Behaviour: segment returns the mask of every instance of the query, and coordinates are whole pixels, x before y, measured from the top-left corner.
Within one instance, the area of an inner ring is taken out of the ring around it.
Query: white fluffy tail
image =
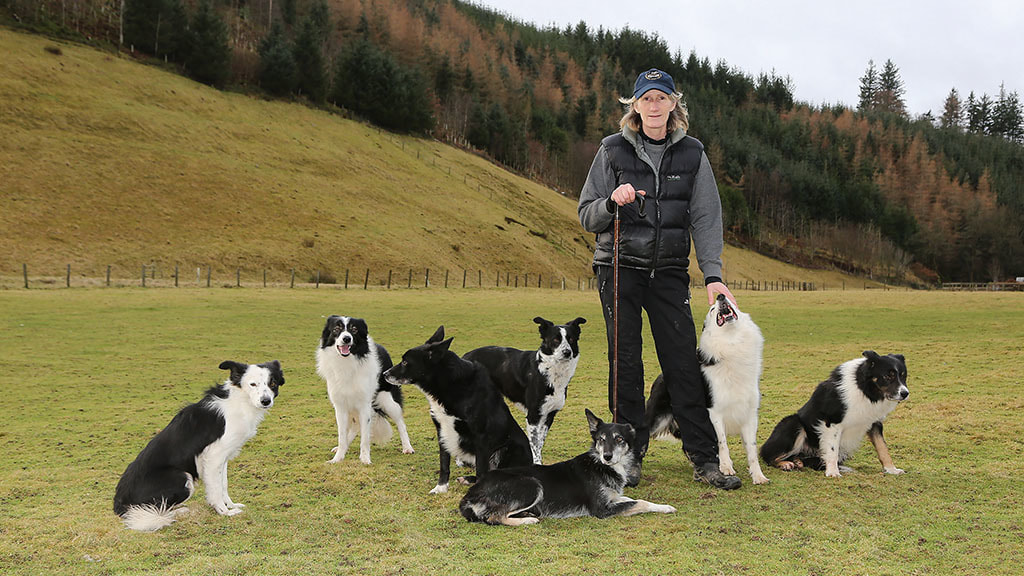
[[[388,419],[375,411],[371,424],[371,439],[374,444],[382,445],[388,442],[393,437],[393,431]]]
[[[125,526],[129,529],[145,532],[152,532],[168,526],[173,523],[180,514],[187,512],[186,508],[171,509],[165,502],[158,505],[147,504],[130,506],[121,518]]]

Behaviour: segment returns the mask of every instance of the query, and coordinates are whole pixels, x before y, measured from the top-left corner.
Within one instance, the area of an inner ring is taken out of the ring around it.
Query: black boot
[[[714,487],[725,490],[732,490],[740,488],[742,483],[739,477],[732,475],[726,475],[721,472],[717,462],[707,462],[700,465],[694,465],[694,480],[700,482],[704,482]]]

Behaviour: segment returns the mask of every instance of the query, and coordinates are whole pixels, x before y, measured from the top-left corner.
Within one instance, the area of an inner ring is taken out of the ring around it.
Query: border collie
[[[538,523],[543,516],[559,518],[589,516],[604,518],[619,515],[627,516],[650,512],[673,513],[677,510],[673,506],[652,503],[623,496],[627,473],[634,465],[635,432],[630,424],[604,423],[588,409],[586,414],[593,443],[588,451],[570,460],[551,465],[534,465],[493,471],[469,489],[458,507],[467,521],[491,524],[520,525]]]
[[[580,325],[587,322],[581,316],[562,325],[557,325],[541,317],[536,317],[532,320],[538,325],[541,338],[540,348],[535,351],[525,351],[508,347],[490,346],[478,348],[465,354],[464,359],[481,363],[504,396],[526,414],[527,425],[526,430],[530,444],[534,464],[541,464],[541,451],[555,416],[565,405],[568,384],[573,376],[579,359],[579,349]]]
[[[896,406],[908,397],[907,374],[904,356],[897,354],[882,356],[871,350],[863,352],[863,357],[848,361],[835,368],[828,379],[818,384],[809,401],[795,414],[786,417],[779,423],[761,449],[761,456],[767,463],[788,471],[805,466],[820,470],[824,468],[826,477],[840,477],[842,471],[853,471],[842,465],[858,448],[865,435],[870,439],[886,474],[901,474],[905,472],[894,466],[883,436],[883,421]]]
[[[705,317],[698,353],[707,400],[709,417],[717,436],[720,472],[733,476],[735,472],[727,443],[727,435],[739,433],[746,452],[749,474],[756,485],[770,482],[763,473],[758,460],[757,441],[758,415],[760,400],[759,381],[762,371],[763,335],[751,318],[720,293]],[[670,401],[662,374],[653,383],[646,410],[645,418],[652,437],[681,436],[671,411]]]
[[[371,465],[370,450],[371,440],[380,443],[387,442],[393,434],[385,415],[394,421],[400,436],[403,453],[414,453],[403,417],[403,391],[384,380],[382,373],[394,364],[385,348],[373,340],[363,319],[332,315],[326,320],[316,354],[317,372],[326,381],[328,396],[334,408],[338,432],[338,443],[331,451],[335,454],[329,463],[337,463],[344,459],[346,453],[355,436],[357,425],[360,436],[360,462]]]
[[[450,461],[452,454],[463,463],[475,466],[477,477],[483,477],[496,468],[529,465],[532,459],[528,440],[483,366],[463,359],[449,349],[452,338],[445,339],[443,325],[424,344],[410,349],[403,354],[402,361],[385,372],[384,377],[394,385],[415,385],[426,395],[430,406],[430,413],[437,430],[439,449],[439,471],[437,485],[429,492],[434,494],[447,492],[450,473]],[[474,476],[459,479],[467,483],[475,482]]]
[[[128,466],[116,487],[113,510],[129,529],[143,531],[154,531],[173,523],[178,516],[187,512],[187,508],[175,508],[190,498],[195,490],[195,480],[200,479],[205,484],[206,500],[219,514],[230,516],[240,513],[244,505],[233,502],[228,494],[227,479],[227,463],[238,455],[243,445],[256,434],[258,427],[285,381],[279,362],[275,361],[253,365],[229,361],[222,362],[219,367],[230,372],[230,378],[223,383],[208,390],[200,401],[182,408],[166,427],[155,436]]]

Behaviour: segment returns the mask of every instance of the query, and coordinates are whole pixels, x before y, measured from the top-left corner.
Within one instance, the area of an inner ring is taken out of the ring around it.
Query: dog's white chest
[[[459,440],[459,436],[455,426],[458,419],[454,416],[446,412],[442,405],[428,395],[427,397],[429,403],[431,416],[438,422],[440,441],[443,446],[451,455],[468,464],[475,465],[475,455],[462,450]]]
[[[568,385],[574,373],[579,360],[578,356],[567,359],[559,359],[556,355],[547,356],[538,352],[538,370],[553,390],[553,393],[546,396],[540,414],[545,415],[554,411],[561,411],[564,407]]]
[[[317,372],[325,380],[329,397],[334,405],[353,406],[361,406],[371,401],[378,386],[379,365],[376,354],[376,346],[370,341],[370,353],[362,357],[353,355],[346,357],[341,357],[333,347],[317,349]]]

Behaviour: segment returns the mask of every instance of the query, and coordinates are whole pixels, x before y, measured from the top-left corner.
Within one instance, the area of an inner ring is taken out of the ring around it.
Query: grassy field
[[[894,460],[908,474],[885,477],[868,443],[851,460],[858,472],[828,480],[821,473],[766,470],[772,484],[755,487],[745,475],[743,489],[725,494],[694,483],[677,445],[653,443],[641,485],[626,494],[676,506],[679,513],[628,518],[547,520],[519,530],[466,523],[456,511],[464,487],[443,495],[426,494],[436,481],[436,444],[422,393],[408,389],[406,416],[416,454],[402,455],[397,438],[372,450],[374,465],[364,466],[352,455],[339,465],[326,465],[335,434],[332,412],[312,356],[326,313],[364,316],[376,338],[397,356],[444,323],[458,353],[486,344],[536,347],[535,314],[560,322],[583,315],[582,361],[544,451],[548,459],[570,458],[588,446],[584,407],[606,414],[604,336],[596,294],[542,290],[424,290],[381,292],[318,290],[81,289],[57,291],[0,290],[0,388],[4,393],[0,433],[0,572],[7,574],[798,574],[1019,574],[1024,560],[1024,444],[1024,394],[1019,374],[1024,361],[1024,299],[1021,294],[898,292],[737,293],[740,303],[759,323],[767,339],[759,439],[763,440],[780,417],[795,410],[832,367],[869,349],[906,354],[911,395],[887,420],[886,430]],[[179,408],[225,377],[215,366],[222,360],[281,360],[288,381],[258,434],[229,466],[232,496],[248,506],[240,517],[218,517],[197,493],[188,516],[156,535],[127,532],[110,510],[114,487],[125,466]],[[646,347],[649,380],[657,373],[652,346]],[[737,438],[733,440],[734,461],[744,462]]]

